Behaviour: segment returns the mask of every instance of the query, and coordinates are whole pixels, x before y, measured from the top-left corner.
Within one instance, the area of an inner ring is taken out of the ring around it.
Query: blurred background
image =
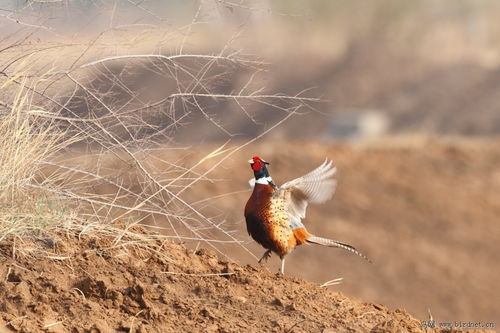
[[[288,257],[288,274],[319,283],[343,276],[343,283],[332,288],[348,295],[394,308],[405,308],[419,319],[427,319],[430,312],[436,321],[494,321],[500,317],[499,254],[500,176],[500,2],[492,0],[406,1],[390,0],[370,1],[214,1],[106,0],[26,1],[0,0],[0,77],[23,85],[31,92],[36,114],[79,138],[41,177],[48,177],[62,168],[81,168],[67,180],[67,193],[100,197],[104,206],[118,202],[128,208],[145,201],[149,210],[138,211],[135,218],[165,233],[176,235],[191,246],[215,247],[220,255],[253,266],[263,250],[247,236],[242,211],[250,192],[246,181],[253,176],[246,161],[256,154],[271,162],[270,173],[279,184],[310,171],[329,157],[337,164],[339,187],[332,201],[308,208],[306,224],[312,233],[354,245],[375,261],[372,265],[340,250],[303,246]],[[15,93],[5,89],[0,92],[0,112],[7,112]],[[271,271],[277,270],[278,259],[274,256],[267,265]],[[113,215],[120,215],[120,208],[113,207]]]

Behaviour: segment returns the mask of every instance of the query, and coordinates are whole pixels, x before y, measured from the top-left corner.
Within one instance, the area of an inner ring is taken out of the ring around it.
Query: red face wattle
[[[252,162],[251,166],[254,171],[259,171],[263,166],[263,161],[258,156],[254,156],[253,159],[253,164]]]

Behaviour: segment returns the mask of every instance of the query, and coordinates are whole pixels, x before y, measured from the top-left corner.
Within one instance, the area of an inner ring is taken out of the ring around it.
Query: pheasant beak
[[[254,163],[253,159],[252,159],[248,160],[249,165],[250,164],[253,164]]]

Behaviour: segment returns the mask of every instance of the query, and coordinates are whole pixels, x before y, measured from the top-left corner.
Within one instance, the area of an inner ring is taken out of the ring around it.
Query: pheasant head
[[[255,182],[259,184],[268,184],[272,183],[272,178],[271,178],[267,169],[267,165],[269,165],[269,163],[257,156],[254,156],[253,158],[248,161],[254,173],[255,178]]]

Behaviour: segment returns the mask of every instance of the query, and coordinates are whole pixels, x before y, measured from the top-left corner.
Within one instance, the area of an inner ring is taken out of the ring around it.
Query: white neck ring
[[[255,183],[258,184],[263,184],[268,185],[271,181],[272,183],[272,179],[269,175],[269,177],[262,177],[258,179],[257,179]]]

